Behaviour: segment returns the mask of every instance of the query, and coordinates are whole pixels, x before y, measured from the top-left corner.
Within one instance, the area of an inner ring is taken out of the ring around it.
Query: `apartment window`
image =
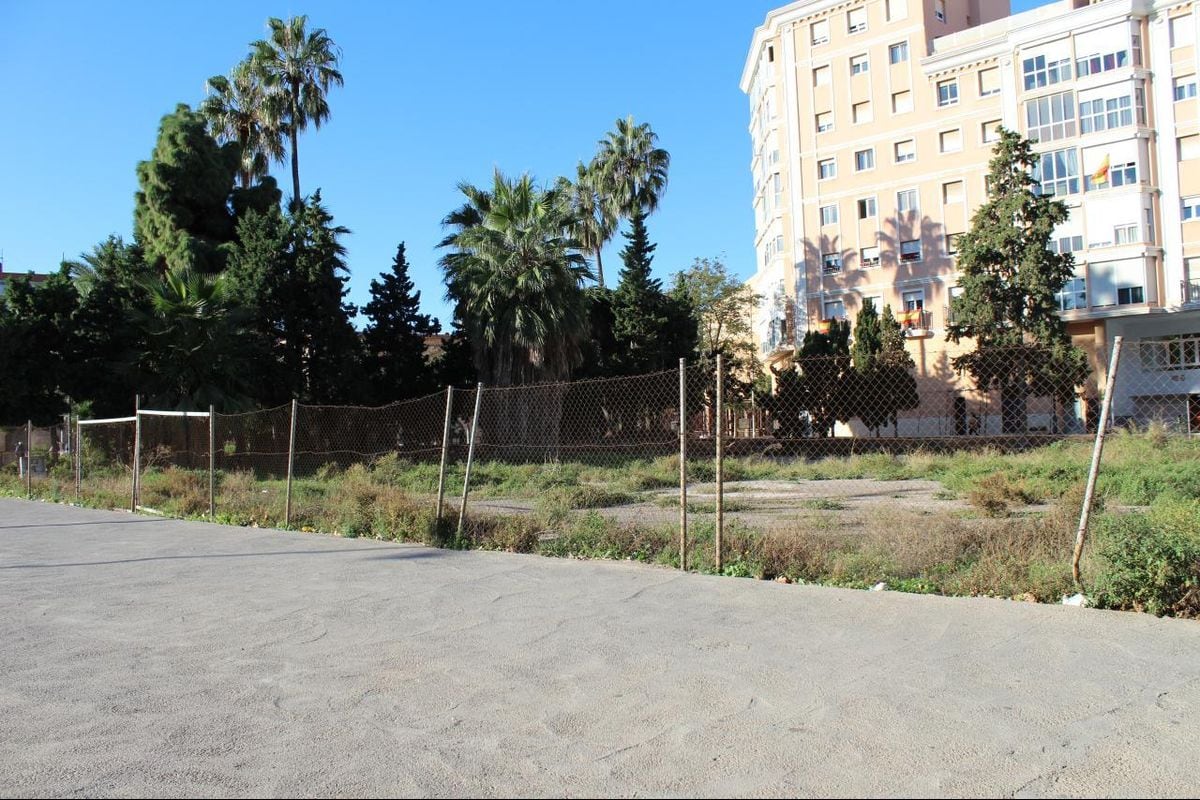
[[[835,204],[820,207],[820,221],[822,226],[836,225],[838,222],[838,206]]]
[[[921,260],[920,244],[920,240],[907,240],[901,242],[900,253],[900,262],[916,262]]]
[[[1111,99],[1097,99],[1080,103],[1080,127],[1081,133],[1086,134],[1126,126],[1133,124],[1132,98],[1125,96]]]
[[[1129,66],[1129,56],[1128,51],[1122,50],[1111,53],[1092,55],[1077,59],[1076,66],[1077,76],[1081,78],[1087,76]]]
[[[1138,227],[1136,223],[1128,223],[1120,225],[1114,227],[1113,243],[1116,245],[1133,244],[1139,241],[1138,231]]]
[[[1026,120],[1028,137],[1034,141],[1051,141],[1076,135],[1074,97],[1073,93],[1068,91],[1026,101]]]
[[[856,171],[863,171],[873,169],[875,165],[875,154],[873,148],[869,148],[862,150],[856,151],[854,156],[855,160],[855,167]]]
[[[823,273],[828,274],[839,273],[842,269],[842,258],[840,253],[835,252],[822,254]]]
[[[833,112],[823,112],[816,115],[816,127],[818,133],[822,133],[832,131],[834,127]]]
[[[882,296],[880,295],[862,296],[862,307],[864,308],[869,305],[873,307],[878,312],[882,307]]]
[[[951,233],[945,235],[946,254],[952,256],[957,254],[960,246],[963,233]]]
[[[902,293],[902,302],[905,311],[916,311],[923,310],[924,304],[924,290],[917,290]]]
[[[840,300],[826,301],[823,304],[824,315],[823,319],[828,320],[836,319],[841,320],[845,320],[845,314],[844,301]]]
[[[873,119],[870,101],[866,101],[853,104],[852,108],[853,120],[854,124],[859,124],[869,122]]]
[[[1028,91],[1054,84],[1071,79],[1071,63],[1069,58],[1063,58],[1055,60],[1048,60],[1044,55],[1023,59],[1023,73],[1024,89]]]
[[[915,161],[916,157],[915,144],[913,139],[898,142],[894,145],[895,163],[906,163]]]
[[[1144,287],[1140,286],[1128,286],[1124,287],[1117,287],[1117,305],[1136,304],[1144,303]]]
[[[831,84],[831,67],[828,65],[813,68],[813,86],[819,86]]]
[[[938,107],[944,107],[957,104],[958,100],[958,84],[956,79],[942,81],[937,83]]]
[[[908,42],[906,41],[889,45],[889,63],[893,65],[908,61],[909,57]]]
[[[1000,137],[999,133],[1001,122],[1000,120],[992,120],[981,124],[981,141],[985,144],[993,143],[999,141]]]
[[[1145,92],[1141,81],[1137,81],[1134,90],[1136,120],[1139,125],[1146,125],[1146,113]]]
[[[1148,207],[1144,209],[1145,227],[1146,234],[1145,237],[1147,242],[1152,245],[1155,244],[1155,223],[1153,209]]]
[[[962,137],[960,128],[948,131],[944,131],[939,134],[939,139],[940,151],[944,153],[958,151],[962,149]]]
[[[865,247],[860,250],[860,265],[864,268],[879,266],[880,262],[880,252],[877,246]]]
[[[811,44],[814,46],[821,45],[829,42],[829,25],[828,20],[823,20],[812,23],[810,27],[811,35]]]
[[[1081,235],[1075,235],[1052,239],[1048,244],[1047,249],[1058,254],[1074,253],[1083,249],[1083,239]]]
[[[1000,72],[998,67],[994,67],[979,70],[978,74],[979,96],[984,97],[997,94],[1001,91]]]
[[[900,91],[892,94],[892,103],[893,113],[897,114],[911,112],[913,109],[913,101],[911,91]]]
[[[860,8],[850,9],[847,13],[847,30],[849,34],[859,33],[867,30],[867,15],[865,7],[858,7]]]
[[[1035,164],[1033,177],[1040,185],[1040,192],[1045,195],[1065,196],[1079,193],[1079,172],[1077,152],[1073,147],[1041,154],[1039,161]]]
[[[942,186],[943,204],[963,203],[965,199],[964,185],[962,180],[944,183]]]
[[[1182,161],[1200,158],[1200,135],[1195,134],[1178,137],[1177,144],[1178,159]]]
[[[1061,311],[1083,310],[1087,308],[1086,278],[1081,276],[1075,276],[1066,283],[1055,295],[1058,308]]]
[[[863,220],[873,218],[877,216],[876,197],[861,198],[857,201],[858,215],[858,220]]]
[[[778,256],[782,256],[785,248],[784,243],[785,241],[783,235],[778,235],[775,240],[775,254]]]
[[[918,193],[916,189],[910,189],[901,191],[897,193],[897,210],[902,213],[919,211],[919,206]]]
[[[1136,162],[1128,162],[1109,166],[1107,160],[1093,173],[1085,177],[1085,189],[1092,190],[1103,188],[1130,185],[1137,183],[1137,167]]]
[[[850,71],[852,75],[866,74],[869,70],[869,63],[867,54],[850,57]]]
[[[1182,219],[1186,221],[1195,219],[1200,220],[1200,197],[1195,196],[1193,197],[1186,197],[1182,199]]]
[[[818,176],[819,180],[831,179],[836,177],[836,160],[831,158],[818,161]]]
[[[1189,76],[1174,79],[1173,84],[1174,99],[1176,102],[1197,97],[1197,86],[1194,74]]]
[[[1193,45],[1195,40],[1195,27],[1191,14],[1185,16],[1173,17],[1169,19],[1170,45],[1173,48]]]
[[[934,9],[934,14],[937,19],[942,22],[946,22],[946,7],[945,0],[935,0]]]
[[[888,21],[893,21],[907,17],[907,0],[885,0],[885,7],[886,17]]]
[[[1189,333],[1172,335],[1153,339],[1143,339],[1140,344],[1143,367],[1156,371],[1195,369],[1200,368],[1200,334]],[[1184,302],[1195,302],[1195,298],[1187,297]]]
[[[774,197],[774,206],[777,210],[780,206],[782,201],[782,181],[780,173],[774,173],[772,177]]]

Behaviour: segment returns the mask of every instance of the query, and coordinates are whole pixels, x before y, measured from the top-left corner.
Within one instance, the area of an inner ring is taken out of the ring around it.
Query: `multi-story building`
[[[1040,189],[1067,202],[1071,218],[1055,232],[1053,247],[1074,253],[1077,277],[1059,294],[1059,307],[1074,341],[1091,353],[1101,380],[1108,344],[1116,334],[1131,340],[1195,340],[1165,348],[1168,369],[1181,373],[1172,397],[1117,395],[1119,415],[1168,411],[1200,422],[1200,101],[1197,97],[1197,14],[1185,0],[1064,0],[1010,17],[1007,0],[801,0],[771,12],[755,33],[741,86],[750,97],[758,270],[750,282],[765,299],[754,322],[759,345],[768,363],[786,361],[804,333],[832,318],[853,318],[866,299],[891,306],[908,330],[920,377],[941,376],[943,398],[968,388],[945,367],[961,349],[944,341],[956,287],[955,253],[958,236],[968,230],[973,211],[986,199],[986,171],[999,125],[1036,141]]]

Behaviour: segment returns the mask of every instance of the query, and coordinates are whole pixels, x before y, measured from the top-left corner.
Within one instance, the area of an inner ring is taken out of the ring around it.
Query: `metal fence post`
[[[141,426],[140,401],[140,395],[135,395],[135,420],[134,457],[132,481],[131,502],[130,512],[136,511],[138,503],[140,486]]]
[[[1123,340],[1123,336],[1116,336],[1114,339],[1099,423],[1097,429],[1093,452],[1086,486],[1072,559],[1072,575],[1076,586],[1082,589],[1080,570],[1080,562],[1087,533],[1094,492],[1103,451],[1104,442],[1112,407],[1113,395]]]
[[[212,521],[215,517],[215,416],[214,405],[209,405],[209,426],[208,437],[209,463],[208,467],[209,477],[208,485],[209,501],[209,517]]]
[[[679,363],[679,455],[680,465],[679,469],[680,491],[680,569],[686,572],[687,566],[687,449],[686,358],[680,358]]]
[[[453,386],[448,386],[446,390],[446,402],[444,420],[444,425],[437,495],[436,520],[439,527],[442,519],[444,496],[445,480],[448,461],[448,451],[452,418],[453,394]]]
[[[27,419],[25,443],[25,471],[27,495],[27,499],[32,499],[32,421]]]
[[[476,394],[464,479],[457,529],[457,536],[461,537],[464,528],[470,477],[477,436],[477,432],[483,387],[483,383],[477,383]]]
[[[75,430],[73,446],[75,482],[75,490],[77,503],[81,501],[82,456],[82,426],[77,418],[75,426]]]
[[[292,489],[294,466],[295,445],[297,422],[298,401],[293,398],[291,406],[291,415],[287,471],[285,509],[285,528],[290,526],[292,496]]]
[[[716,420],[715,443],[715,479],[716,483],[715,514],[715,571],[721,573],[723,565],[723,526],[724,522],[723,497],[724,424],[723,382],[724,382],[723,356],[719,353],[716,358],[716,395],[715,404]]]

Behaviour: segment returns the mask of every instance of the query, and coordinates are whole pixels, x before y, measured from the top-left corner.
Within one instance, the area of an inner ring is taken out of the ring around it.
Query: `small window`
[[[873,147],[868,149],[860,150],[855,152],[855,167],[856,171],[863,171],[873,169],[875,165],[874,151]]]
[[[831,67],[828,65],[813,68],[813,86],[829,85],[831,82]]]
[[[1174,48],[1194,45],[1195,39],[1195,26],[1192,16],[1188,15],[1170,18],[1169,22],[1170,34],[1170,46]]]
[[[1174,79],[1173,85],[1174,99],[1176,102],[1194,98],[1197,96],[1197,85],[1195,75],[1183,77]]]
[[[901,242],[900,253],[900,262],[916,262],[921,260],[920,240],[907,240]]]
[[[1139,241],[1138,231],[1138,227],[1136,223],[1129,223],[1125,224],[1114,226],[1113,242],[1117,245],[1130,244]]]
[[[1193,134],[1190,135],[1178,137],[1177,141],[1178,159],[1182,161],[1200,158],[1200,135]]]
[[[850,71],[852,75],[866,74],[869,70],[869,61],[866,53],[858,56],[854,56],[850,58]]]
[[[836,225],[838,222],[838,206],[835,204],[820,207],[820,220],[822,226]]]
[[[943,200],[944,204],[963,203],[965,198],[963,181],[960,180],[943,183],[942,188]]]
[[[1182,199],[1182,218],[1184,221],[1193,220],[1200,220],[1200,197],[1186,197]]]
[[[916,189],[910,189],[901,191],[897,193],[897,208],[900,213],[919,212],[919,206],[918,193]]]
[[[818,133],[824,133],[834,130],[834,122],[832,112],[823,112],[816,115],[816,127]]]
[[[862,307],[865,307],[870,304],[878,313],[882,308],[882,295],[870,295],[868,296],[863,296],[862,301]]]
[[[946,254],[952,256],[957,254],[961,243],[962,233],[950,233],[945,235]]]
[[[836,160],[832,158],[818,161],[818,176],[819,180],[824,180],[831,179],[836,177]]]
[[[849,34],[856,34],[867,30],[867,15],[865,7],[858,7],[860,8],[850,9],[847,13],[847,30]]]
[[[840,253],[835,252],[833,253],[826,253],[822,254],[823,274],[831,274],[841,272],[842,268],[842,258]]]
[[[868,100],[863,102],[853,104],[852,108],[853,120],[854,124],[859,124],[871,122],[873,118],[871,104]]]
[[[785,248],[784,243],[785,241],[783,235],[778,235],[775,240],[775,251],[776,255],[782,256]]]
[[[858,215],[858,220],[863,220],[873,218],[877,216],[876,200],[875,197],[870,197],[866,198],[862,198],[857,201]]]
[[[958,100],[958,84],[956,79],[948,80],[937,82],[938,107],[945,107],[957,104]]]
[[[934,14],[936,19],[942,22],[946,22],[946,9],[945,0],[935,0],[934,9]]]
[[[978,74],[979,88],[979,95],[982,97],[990,96],[1001,92],[1000,73],[998,66],[979,70]]]
[[[895,163],[907,163],[915,161],[916,157],[915,146],[914,140],[911,139],[898,142],[894,145],[895,159]]]
[[[1135,287],[1118,287],[1117,292],[1117,305],[1136,304],[1144,303],[1144,290],[1140,285]]]
[[[923,310],[924,306],[924,290],[918,290],[902,293],[902,303],[905,311],[916,311]],[[918,245],[920,242],[907,242],[903,244],[911,244]]]
[[[892,94],[892,103],[893,113],[899,114],[913,111],[913,101],[911,91],[901,91]]]
[[[829,24],[827,20],[823,20],[812,23],[810,27],[811,35],[811,44],[814,46],[825,44],[829,42]]]
[[[985,145],[999,141],[1000,137],[1000,132],[1001,120],[993,120],[981,123],[981,140]]]
[[[886,21],[893,21],[906,18],[907,14],[907,0],[885,0]]]
[[[877,246],[865,247],[860,250],[860,267],[867,268],[879,266],[880,262],[880,252]]]
[[[909,57],[908,45],[907,41],[893,44],[889,46],[889,63],[893,65],[908,61]]]
[[[845,320],[845,314],[844,301],[840,300],[825,301],[823,305],[824,313],[824,319],[829,320],[835,319],[840,320]]]
[[[962,150],[962,137],[960,128],[948,131],[944,131],[939,134],[940,151],[944,153],[953,152]]]

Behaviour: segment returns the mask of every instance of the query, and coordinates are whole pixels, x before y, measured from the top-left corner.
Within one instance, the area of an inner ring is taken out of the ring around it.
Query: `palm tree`
[[[646,216],[655,211],[666,187],[671,155],[664,149],[657,147],[657,136],[647,123],[636,124],[633,116],[616,120],[616,127],[600,141],[596,161],[600,167],[601,184],[610,205],[610,212],[630,220],[636,215]]]
[[[447,298],[456,302],[469,334],[481,380],[499,386],[567,378],[580,357],[579,345],[586,329],[586,306],[581,284],[592,277],[580,251],[581,244],[569,234],[570,222],[557,191],[537,188],[528,174],[512,181],[496,170],[490,191],[464,183],[458,186],[468,202],[445,218],[444,224],[453,229],[441,245],[453,249],[440,260],[448,285]]]
[[[571,232],[584,249],[595,254],[597,282],[600,287],[604,287],[604,275],[601,251],[615,233],[617,225],[617,213],[614,204],[607,202],[603,189],[601,166],[596,159],[589,165],[578,162],[576,181],[560,176],[555,190],[562,196],[571,219]]]
[[[300,203],[300,191],[298,157],[298,135],[311,123],[317,130],[331,116],[326,94],[333,85],[344,86],[343,76],[338,69],[341,51],[323,28],[314,29],[311,33],[306,32],[307,16],[302,14],[287,21],[272,17],[268,20],[270,39],[252,43],[252,60],[267,87],[282,96],[282,123],[290,139],[293,186],[293,204]]]
[[[281,161],[284,154],[280,96],[269,91],[252,61],[248,59],[234,66],[229,76],[214,76],[207,81],[208,95],[198,108],[207,121],[210,133],[221,143],[232,141],[240,146],[239,176],[242,188],[249,189],[254,179],[267,175],[270,161]]]

